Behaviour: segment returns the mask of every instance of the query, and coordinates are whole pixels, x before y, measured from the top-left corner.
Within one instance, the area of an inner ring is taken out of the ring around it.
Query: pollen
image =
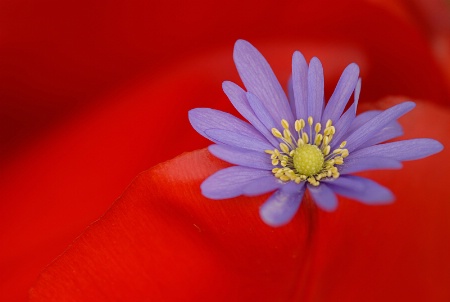
[[[339,173],[338,166],[344,164],[344,159],[350,154],[346,148],[347,141],[342,141],[338,148],[331,150],[330,144],[336,131],[331,120],[327,121],[324,128],[320,122],[314,123],[314,119],[310,116],[307,120],[299,119],[294,122],[294,132],[291,132],[288,121],[284,119],[281,120],[281,129],[271,128],[272,135],[279,140],[279,149],[269,150],[264,150],[270,157],[271,162],[274,167],[272,171],[275,177],[284,182],[293,181],[298,184],[302,182],[307,182],[314,186],[318,186],[323,178],[339,178]]]

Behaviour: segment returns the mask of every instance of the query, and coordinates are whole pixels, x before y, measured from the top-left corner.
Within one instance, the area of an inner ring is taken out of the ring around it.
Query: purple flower
[[[402,129],[397,119],[415,107],[414,102],[405,102],[383,111],[368,111],[356,116],[356,112],[361,86],[358,66],[353,63],[346,67],[342,74],[334,92],[325,105],[324,98],[324,80],[321,62],[314,56],[308,65],[301,52],[294,52],[292,63],[292,77],[288,88],[289,94],[288,98],[264,57],[247,41],[237,40],[234,50],[234,61],[247,92],[232,82],[223,82],[223,89],[234,106],[249,123],[243,121],[227,113],[207,108],[197,108],[189,112],[190,122],[196,131],[216,144],[209,146],[209,151],[218,158],[236,165],[219,171],[204,181],[201,186],[202,194],[210,199],[225,199],[241,195],[254,196],[275,191],[259,210],[263,221],[272,226],[280,226],[289,222],[298,210],[306,189],[317,205],[323,210],[332,211],[337,207],[337,194],[371,205],[390,203],[395,198],[388,189],[368,179],[350,174],[356,172],[379,169],[400,169],[402,161],[419,159],[439,152],[444,148],[439,142],[428,138],[406,140],[379,144],[402,135]],[[352,93],[354,97],[353,104],[344,112]]]

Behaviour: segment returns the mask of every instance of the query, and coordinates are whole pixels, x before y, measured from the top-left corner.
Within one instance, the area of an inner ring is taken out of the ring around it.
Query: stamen
[[[288,129],[289,127],[289,125],[287,121],[288,120],[282,119],[281,124],[284,129]]]
[[[277,138],[282,138],[282,134],[281,133],[278,129],[274,128],[272,128],[271,131],[273,135]]]

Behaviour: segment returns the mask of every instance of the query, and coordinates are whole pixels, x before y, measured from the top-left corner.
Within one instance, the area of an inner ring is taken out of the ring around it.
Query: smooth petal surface
[[[333,211],[337,208],[338,204],[338,201],[336,196],[332,190],[324,183],[322,183],[322,184],[316,187],[309,184],[307,185],[308,189],[308,191],[315,202],[320,208],[326,211]]]
[[[355,89],[358,82],[359,76],[359,66],[353,63],[346,67],[341,76],[333,93],[324,110],[322,118],[322,124],[326,125],[326,123],[330,118],[335,124],[342,114],[344,110],[346,105]],[[359,92],[356,93],[359,95]]]
[[[267,109],[261,101],[257,96],[251,93],[247,93],[247,98],[250,105],[255,114],[268,131],[271,131],[272,128],[279,128],[279,127],[281,120],[278,121],[273,119],[272,115],[268,108]],[[276,143],[275,146],[277,145]]]
[[[31,301],[118,301],[193,301],[199,299],[209,301],[288,301],[294,299],[299,286],[298,281],[308,254],[308,226],[315,212],[314,207],[302,212],[287,226],[275,229],[266,225],[259,217],[258,209],[267,197],[251,198],[242,197],[233,200],[217,201],[207,199],[200,194],[199,185],[208,174],[223,167],[222,162],[210,155],[206,149],[187,154],[153,168],[139,175],[122,196],[104,216],[90,227],[41,277],[31,293]]]
[[[333,181],[327,182],[327,183],[337,194],[362,202],[368,204],[385,204],[390,203],[394,200],[394,196],[391,191],[375,182],[369,179],[351,175],[346,175],[348,176],[343,176]]]
[[[271,162],[270,155],[263,152],[259,152],[223,145],[212,145],[207,148],[213,155],[229,163],[246,167],[261,169],[266,170],[272,170],[273,166]]]
[[[282,182],[277,179],[272,175],[268,176],[267,176],[260,178],[256,181],[252,182],[245,186],[243,190],[243,195],[248,196],[259,196],[259,195],[274,191],[274,190],[279,188],[283,186]]]
[[[431,155],[439,152],[443,150],[443,145],[439,142],[435,140],[423,138],[424,139],[415,139],[405,140],[377,145],[365,148],[357,151],[352,154],[352,157],[356,158],[372,156],[378,156],[389,157],[398,160],[403,161],[420,159]]]
[[[261,134],[253,127],[247,123],[228,113],[213,109],[207,108],[197,108],[189,111],[189,120],[192,126],[198,133],[207,138],[210,139],[212,138],[205,134],[207,130],[215,129],[219,129],[226,130],[232,132],[240,133],[247,136],[254,136],[256,139],[265,140]]]
[[[201,186],[202,194],[207,197],[213,199],[223,199],[235,197],[242,195],[244,188],[247,184],[266,176],[272,176],[272,172],[268,171],[238,166],[234,166],[219,171],[212,175],[203,182]]]
[[[396,105],[384,111],[378,115],[371,119],[350,135],[350,136],[346,138],[347,144],[346,148],[351,152],[356,149],[363,144],[375,133],[384,127],[408,112],[416,106],[413,102],[404,102],[404,103]]]
[[[231,146],[250,150],[257,151],[272,149],[273,146],[266,141],[262,139],[255,138],[255,137],[232,131],[225,130],[219,129],[210,129],[205,131],[205,133],[212,141]]]
[[[402,128],[400,124],[396,121],[393,121],[385,127],[381,129],[376,133],[369,139],[358,148],[359,149],[360,149],[382,143],[400,136],[404,133]]]
[[[240,87],[233,82],[225,81],[222,85],[223,90],[233,105],[240,114],[246,119],[270,142],[274,145],[276,145],[277,141],[270,132],[258,118],[255,114],[249,103],[247,99],[246,92]]]
[[[311,59],[308,71],[308,84],[307,107],[308,117],[313,116],[314,124],[321,121],[322,112],[324,104],[324,87],[323,68],[320,60],[315,57]]]
[[[370,170],[391,169],[399,169],[403,166],[400,161],[387,157],[374,157],[370,156],[366,157],[360,157],[354,158],[350,156],[344,160],[344,164],[338,168],[341,174],[357,173],[358,172]]]
[[[296,192],[291,192],[282,188],[281,188],[274,193],[270,197],[261,207],[259,212],[262,219],[265,223],[269,225],[274,227],[278,227],[286,224],[291,221],[294,216],[297,212],[299,207],[302,200],[305,189],[305,185],[302,185],[300,190]]]
[[[293,91],[295,102],[294,111],[296,119],[302,119],[307,120],[308,100],[308,65],[303,55],[299,51],[295,51],[293,55],[292,62],[292,75]]]
[[[284,118],[285,119],[292,123],[294,119],[286,95],[271,68],[259,51],[248,42],[243,40],[238,40],[235,45],[233,57],[240,76],[248,92],[250,92],[254,94],[262,101],[266,108],[272,108],[271,112],[275,121],[280,121]]]

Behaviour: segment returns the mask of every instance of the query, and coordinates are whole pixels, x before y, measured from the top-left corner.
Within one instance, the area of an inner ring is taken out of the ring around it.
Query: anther
[[[288,124],[287,120],[283,119],[281,120],[281,124],[284,129],[288,129],[289,128],[289,124]]]
[[[278,129],[274,128],[272,128],[271,131],[273,135],[274,136],[278,138],[282,138],[282,134],[281,133]]]

